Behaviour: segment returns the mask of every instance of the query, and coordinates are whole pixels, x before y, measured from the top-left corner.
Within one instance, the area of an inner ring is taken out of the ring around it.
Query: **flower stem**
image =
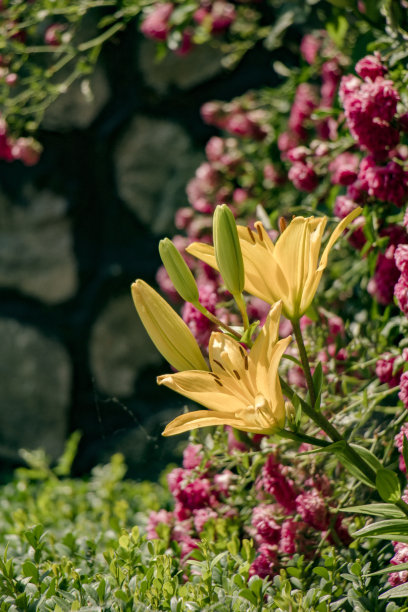
[[[301,443],[305,443],[314,445],[323,448],[330,445],[330,442],[313,437],[306,434],[298,433],[293,432],[285,429],[283,429],[276,432],[280,437],[297,441]]]
[[[239,342],[242,337],[238,333],[231,328],[231,327],[224,323],[198,302],[193,304],[195,308],[196,308],[213,323],[219,327],[223,328],[225,330],[230,334],[234,336]]]
[[[246,309],[245,301],[243,297],[241,292],[241,294],[237,294],[233,296],[237,304],[241,314],[243,320],[244,328],[246,331],[249,327],[249,321]]]
[[[371,467],[347,442],[330,422],[324,416],[321,412],[316,410],[296,394],[284,380],[280,378],[282,389],[285,395],[291,400],[296,395],[300,401],[303,412],[313,420],[330,438],[334,442],[344,442],[344,449],[349,459],[360,471],[365,474],[375,488],[376,475],[374,471]],[[311,443],[316,445],[316,441]]]
[[[315,407],[316,403],[316,395],[314,385],[307,354],[302,335],[300,326],[299,319],[295,320],[292,320],[292,325],[298,348],[300,358],[305,376],[309,393],[310,401],[313,408]]]

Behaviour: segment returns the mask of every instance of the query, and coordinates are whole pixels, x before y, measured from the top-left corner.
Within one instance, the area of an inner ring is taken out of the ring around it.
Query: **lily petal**
[[[235,417],[228,412],[209,412],[205,410],[196,411],[181,415],[177,417],[167,425],[162,434],[164,436],[174,435],[198,428],[210,426],[228,425],[246,431],[243,427],[245,427],[244,422],[240,419]]]
[[[230,414],[247,406],[239,387],[231,389],[230,381],[224,381],[216,375],[208,372],[190,370],[173,374],[158,376],[157,383],[168,387],[186,397],[212,410],[227,412]],[[230,393],[233,389],[234,394]]]

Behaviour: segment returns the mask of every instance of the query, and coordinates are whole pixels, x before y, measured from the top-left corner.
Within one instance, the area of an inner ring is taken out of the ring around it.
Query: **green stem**
[[[245,330],[249,328],[249,321],[246,309],[246,306],[245,301],[241,293],[233,296],[238,306],[243,320],[244,328]]]
[[[280,437],[304,443],[312,444],[319,447],[323,448],[330,445],[330,442],[313,437],[306,434],[298,433],[293,432],[288,430],[283,429],[276,432]]]
[[[345,442],[345,450],[349,458],[358,469],[368,477],[375,487],[376,476],[374,471],[369,464],[365,461],[360,456],[347,442],[330,422],[324,416],[320,411],[317,411],[301,398],[295,394],[287,383],[281,378],[280,378],[282,389],[285,394],[291,401],[295,395],[300,401],[302,409],[329,437],[334,442]]]
[[[299,319],[295,320],[292,320],[292,325],[298,348],[300,358],[305,376],[309,393],[310,400],[313,407],[315,407],[316,401],[316,395],[308,358],[302,335],[300,326]]]
[[[241,336],[229,326],[224,323],[204,307],[201,303],[198,302],[193,304],[195,308],[196,308],[213,323],[219,327],[223,328],[225,330],[230,334],[234,336],[235,339],[239,341],[241,340]]]

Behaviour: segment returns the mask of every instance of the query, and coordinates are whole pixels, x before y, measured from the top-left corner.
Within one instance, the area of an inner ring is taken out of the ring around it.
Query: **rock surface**
[[[222,53],[217,49],[208,45],[196,47],[186,55],[180,56],[170,52],[161,60],[157,61],[157,48],[154,42],[144,38],[140,43],[139,58],[139,66],[143,74],[145,82],[158,93],[163,95],[173,88],[188,90],[214,77],[224,71],[221,63]]]
[[[140,221],[149,226],[152,232],[157,235],[164,233],[172,228],[174,213],[181,206],[187,203],[185,188],[187,182],[193,175],[203,156],[194,151],[191,141],[187,133],[182,127],[171,121],[138,115],[132,121],[119,143],[115,152],[115,164],[119,195]]]
[[[77,290],[78,283],[76,262],[73,250],[73,241],[71,223],[66,216],[67,203],[64,198],[48,190],[36,192],[31,188],[26,193],[25,204],[11,204],[5,196],[0,193],[0,287],[17,289],[26,294],[39,299],[48,304],[55,304],[71,298]]]
[[[72,129],[82,129],[86,128],[93,122],[107,102],[110,96],[110,89],[108,81],[104,71],[100,66],[96,66],[95,72],[88,76],[75,81],[47,108],[41,124],[42,128],[50,130],[66,131]]]
[[[69,356],[61,344],[56,340],[46,336],[40,330],[12,319],[0,318],[1,356],[0,363],[1,397],[0,424],[0,454],[11,461],[19,458],[18,452],[20,448],[36,449],[42,447],[51,457],[57,458],[63,449],[67,434],[68,416],[71,387],[71,368]]]
[[[94,325],[91,333],[90,348],[91,368],[100,391],[110,396],[126,397],[131,396],[135,389],[135,383],[142,367],[161,363],[162,358],[148,337],[134,307],[129,290],[129,295],[124,295],[111,301],[102,312]]]

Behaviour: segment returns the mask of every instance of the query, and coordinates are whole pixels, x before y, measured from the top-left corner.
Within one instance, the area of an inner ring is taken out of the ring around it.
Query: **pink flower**
[[[154,5],[153,10],[144,19],[141,24],[140,29],[145,36],[154,40],[161,41],[165,41],[170,30],[169,18],[175,6],[169,2]]]
[[[313,111],[317,106],[317,99],[315,89],[310,85],[306,83],[301,83],[297,88],[294,101],[291,110],[288,125],[290,130],[303,140],[306,136],[305,122],[310,118]]]
[[[190,303],[186,302],[182,309],[182,317],[192,332],[198,343],[203,347],[207,347],[210,336],[213,330],[213,326],[207,317],[200,312]],[[215,283],[207,281],[205,284],[198,284],[200,300],[201,304],[214,315],[216,312],[216,307],[219,300]]]
[[[212,484],[208,478],[198,478],[192,482],[186,484],[178,491],[177,496],[178,501],[182,503],[185,508],[191,511],[210,506],[214,506],[218,503],[212,492]]]
[[[381,62],[381,56],[377,52],[376,54],[367,56],[361,59],[355,66],[355,70],[360,77],[364,79],[369,79],[373,81],[378,77],[382,77],[386,74],[386,69]]]
[[[406,201],[408,197],[408,174],[398,162],[391,160],[384,165],[378,165],[373,156],[367,156],[361,163],[358,177],[361,182],[361,187],[371,196],[383,201],[391,202],[398,206],[402,206]]]
[[[396,248],[398,244],[407,242],[407,236],[405,230],[397,225],[393,225],[380,232],[380,236],[389,236],[389,242],[384,253],[379,253],[377,260],[376,268],[374,278],[370,280],[367,288],[370,294],[382,304],[386,305],[392,302],[396,284],[399,276],[399,271],[396,266],[394,256]]]
[[[400,383],[400,390],[398,396],[404,405],[405,408],[408,409],[408,371],[403,373],[401,376]]]
[[[288,172],[288,177],[293,183],[296,188],[303,191],[310,192],[316,188],[318,184],[318,178],[313,168],[309,163],[307,164],[300,162],[295,162]]]
[[[286,131],[288,132],[282,132],[278,137],[277,145],[280,151],[284,153],[291,149],[295,147],[299,144],[299,137],[292,132]]]
[[[293,519],[286,519],[281,526],[281,536],[279,544],[279,551],[283,553],[291,555],[300,550],[303,537],[303,533],[307,527],[305,523],[301,521],[297,521]]]
[[[273,576],[277,573],[278,569],[278,561],[276,552],[275,547],[270,546],[267,544],[263,544],[258,548],[259,555],[253,562],[249,570],[249,575],[251,576],[256,575],[263,579],[264,578]]]
[[[254,508],[251,522],[256,531],[255,539],[260,543],[277,544],[279,541],[281,528],[275,519],[276,513],[276,509],[274,505],[270,504],[262,504]]]
[[[404,314],[408,317],[408,279],[403,275],[401,275],[394,287],[394,295],[397,300],[399,307]]]
[[[221,494],[225,497],[228,497],[230,494],[230,488],[236,476],[229,470],[227,469],[218,474],[215,474],[213,480],[215,489],[217,494]]]
[[[404,563],[408,563],[408,544],[400,542],[393,542],[394,549],[395,553],[391,560],[391,564],[398,565]],[[408,580],[408,569],[403,571],[390,573],[388,576],[388,582],[393,586],[406,583]]]
[[[193,18],[196,23],[201,24],[205,21],[211,24],[211,32],[216,33],[221,32],[228,28],[236,18],[236,13],[234,5],[223,0],[216,0],[209,6],[200,6],[194,13]]]
[[[54,46],[58,46],[61,44],[62,40],[61,41],[62,33],[66,30],[66,26],[62,24],[52,24],[45,30],[44,40],[47,45]]]
[[[315,35],[311,34],[307,34],[303,36],[300,46],[300,51],[305,60],[310,64],[313,64],[321,47],[321,41]]]
[[[408,244],[399,244],[395,251],[394,256],[396,265],[400,272],[406,276],[404,277],[408,277]]]
[[[329,171],[333,173],[331,179],[331,183],[348,186],[357,179],[357,172],[360,161],[358,156],[349,152],[345,152],[337,156],[329,165]]]
[[[193,511],[193,519],[195,528],[197,533],[201,533],[205,525],[209,520],[219,518],[216,512],[207,506],[206,508],[201,508]]]
[[[183,468],[188,469],[193,469],[199,466],[201,462],[203,457],[202,452],[202,448],[203,448],[201,444],[188,444],[183,453]]]
[[[331,107],[333,103],[340,80],[341,76],[341,70],[338,62],[336,59],[332,59],[325,62],[322,66],[322,81],[323,81],[321,89],[321,107]]]
[[[295,501],[296,493],[293,481],[285,477],[283,473],[284,469],[282,465],[277,462],[273,455],[270,455],[267,460],[262,469],[262,476],[258,488],[266,492],[274,497],[278,503],[282,506],[286,513],[292,513],[295,509],[296,505]]]
[[[148,539],[158,539],[159,536],[156,529],[159,524],[172,525],[173,521],[173,516],[172,512],[168,512],[162,509],[158,511],[152,511],[149,516],[147,528],[147,535]]]
[[[395,436],[394,440],[394,444],[397,448],[400,454],[399,463],[399,468],[402,472],[406,472],[406,467],[405,462],[403,456],[403,443],[404,437],[408,439],[408,423],[403,424],[399,433]]]
[[[340,98],[344,106],[347,122],[351,133],[361,147],[379,156],[383,156],[397,145],[399,141],[399,133],[390,123],[395,117],[399,95],[393,86],[393,82],[379,77],[374,81],[368,81],[363,82],[356,78],[343,77],[340,87]]]
[[[296,507],[297,511],[305,522],[318,530],[322,531],[328,528],[330,517],[329,513],[324,500],[317,490],[311,490],[313,491],[302,493],[296,497]]]
[[[397,386],[399,383],[401,375],[401,370],[397,371],[395,374],[393,373],[396,357],[389,353],[385,353],[377,361],[375,370],[378,378],[382,384],[386,383],[391,388]]]

